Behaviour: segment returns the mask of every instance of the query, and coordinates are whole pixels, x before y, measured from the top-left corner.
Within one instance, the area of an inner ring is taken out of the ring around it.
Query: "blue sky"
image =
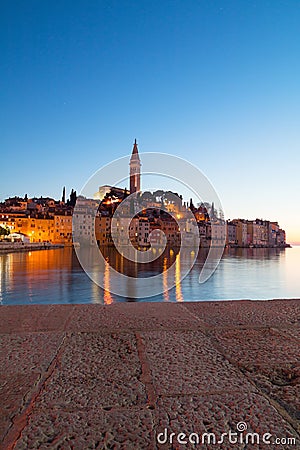
[[[79,191],[85,182],[98,168],[114,159],[130,153],[134,139],[138,139],[140,152],[166,152],[185,158],[198,166],[212,182],[222,200],[227,217],[264,218],[278,221],[287,231],[289,241],[300,241],[300,169],[300,5],[298,0],[246,0],[100,1],[19,1],[2,2],[0,17],[0,117],[1,171],[0,199],[15,195],[46,195],[60,197],[62,186],[66,184],[67,194],[73,187]]]

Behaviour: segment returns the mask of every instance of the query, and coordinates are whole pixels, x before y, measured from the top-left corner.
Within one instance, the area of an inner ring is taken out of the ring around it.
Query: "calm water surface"
[[[207,282],[201,285],[198,283],[199,273],[206,255],[205,251],[201,251],[191,272],[182,282],[169,291],[163,293],[159,296],[149,298],[147,301],[194,301],[250,299],[300,298],[300,247],[296,246],[290,249],[227,249],[215,273]],[[102,289],[92,282],[82,269],[73,250],[69,248],[44,251],[38,251],[0,255],[0,304],[99,303],[110,303],[118,301],[135,301],[126,296],[118,297]],[[170,254],[168,263],[177,264],[180,271],[180,259],[175,255]],[[108,253],[107,258],[117,266],[120,262],[116,255]],[[109,286],[109,272],[105,275],[107,286]],[[157,272],[158,268],[153,266],[153,273]]]

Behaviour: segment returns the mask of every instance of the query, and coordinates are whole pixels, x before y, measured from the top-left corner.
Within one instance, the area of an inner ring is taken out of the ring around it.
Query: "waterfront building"
[[[248,245],[258,247],[265,247],[269,245],[269,222],[260,219],[256,219],[252,221],[247,221],[247,230],[248,238],[247,236]]]
[[[165,217],[160,217],[162,218],[158,219],[158,223],[160,223],[160,227],[161,231],[165,234],[167,241],[168,245],[175,246],[179,246],[181,241],[179,226],[178,225],[174,219],[168,216]]]
[[[232,221],[227,221],[226,226],[226,245],[229,246],[236,246],[237,244],[237,224]]]
[[[283,247],[286,245],[286,235],[285,230],[281,229],[279,229],[277,235],[276,246]]]
[[[150,245],[150,237],[149,239],[150,231],[150,224],[148,219],[146,218],[139,218],[138,227],[139,225],[138,234],[138,246],[141,247],[145,247]]]
[[[14,232],[15,226],[15,219],[13,216],[12,218],[7,215],[0,214],[0,226],[4,228],[4,229],[8,229],[10,232],[10,233]]]
[[[235,219],[231,222],[234,223],[236,226],[236,235],[237,245],[240,247],[245,247],[248,245],[247,222],[246,220],[242,219]]]
[[[112,245],[111,230],[111,217],[107,215],[97,215],[95,219],[95,235],[98,246],[108,246]]]
[[[57,244],[72,245],[72,217],[71,213],[66,211],[65,214],[55,214],[54,217],[54,235],[53,242]]]
[[[203,247],[208,247],[209,245],[209,243],[207,237],[207,231],[208,225],[207,227],[207,222],[203,220],[197,222],[199,232],[200,242],[200,246]]]
[[[95,237],[95,224],[96,212],[99,205],[99,201],[92,199],[86,198],[82,196],[78,196],[76,203],[76,207],[74,211],[73,218],[73,238],[74,242],[79,242],[80,244],[84,244],[89,245],[93,244]]]
[[[225,223],[221,220],[215,220],[213,223],[213,227],[210,226],[210,233],[211,237],[212,245],[216,246],[221,245],[225,242],[226,238],[226,228]]]

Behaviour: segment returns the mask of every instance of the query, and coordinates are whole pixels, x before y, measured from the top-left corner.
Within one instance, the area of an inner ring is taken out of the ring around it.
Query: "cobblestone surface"
[[[230,391],[253,390],[254,388],[245,377],[241,376],[240,370],[234,368],[217,350],[213,348],[209,339],[204,336],[204,334],[198,331],[168,331],[170,332],[163,331],[159,332],[149,332],[143,334],[145,342],[146,356],[150,364],[153,383],[156,391],[158,395],[174,395],[186,393],[204,393]]]
[[[37,402],[37,406],[43,406],[48,405],[52,408],[61,408],[75,411],[81,408],[89,408],[94,409],[121,406],[146,405],[146,395],[145,388],[141,381],[141,366],[138,356],[135,338],[133,334],[109,334],[104,336],[93,333],[80,333],[67,336],[63,351],[58,359],[56,366],[48,380]]]
[[[179,445],[177,437],[180,432],[184,432],[188,437],[184,439],[188,442],[190,434],[195,433],[199,436],[201,444],[203,438],[203,444],[200,448],[210,449],[214,448],[254,449],[275,448],[269,445],[263,445],[262,441],[257,445],[245,445],[246,442],[233,444],[228,443],[228,436],[224,436],[224,443],[219,443],[222,433],[237,433],[239,425],[242,421],[247,428],[243,434],[244,438],[247,432],[252,433],[257,433],[262,440],[264,433],[270,433],[275,438],[294,437],[294,429],[281,417],[273,406],[262,396],[255,393],[225,393],[216,395],[167,397],[159,399],[157,411],[158,416],[157,435],[161,442],[165,439],[165,435],[158,436],[158,433],[164,433],[164,429],[168,429],[168,443],[158,448],[165,449],[174,448],[183,449],[191,449],[196,447],[190,444]],[[203,433],[214,433],[216,445],[213,445],[212,439],[208,444],[208,436]],[[285,445],[276,445],[276,449],[282,449],[295,448],[295,445]],[[172,432],[175,433],[173,444],[178,444],[171,447],[170,436]]]
[[[281,365],[277,364],[272,366],[258,365],[248,366],[248,370],[245,372],[255,383],[259,389],[267,394],[271,398],[275,400],[296,420],[300,421],[300,364],[287,363]]]
[[[218,327],[249,326],[251,327],[270,326],[283,326],[284,324],[300,327],[300,303],[298,299],[286,301],[274,300],[270,302],[266,301],[252,301],[248,300],[238,301],[217,301],[211,302],[188,303],[184,306],[191,312],[202,319],[208,325]]]
[[[61,450],[110,449],[179,449],[198,448],[191,443],[179,444],[177,437],[178,433],[186,433],[178,438],[186,440],[191,433],[214,433],[217,440],[223,433],[236,432],[238,422],[245,422],[247,429],[241,434],[244,439],[247,432],[258,433],[261,439],[265,432],[285,441],[275,445],[243,443],[236,444],[218,443],[212,446],[205,441],[199,448],[232,449],[300,449],[300,300],[256,301],[171,304],[129,303],[105,306],[97,305],[76,305],[20,306],[0,307],[0,429],[2,440],[0,446],[2,450],[53,449]],[[295,439],[295,443],[287,442],[291,438]]]
[[[232,359],[238,364],[244,366],[256,364],[263,364],[268,365],[280,362],[283,363],[288,362],[300,363],[299,341],[289,336],[282,336],[277,329],[264,329],[246,329],[214,330],[209,334],[214,338],[222,352]]]
[[[12,334],[7,334],[1,335],[0,362],[0,373],[25,373],[29,374],[35,371],[40,372],[45,371],[56,354],[58,348],[62,341],[63,337],[63,333],[28,333]]]
[[[172,320],[170,320],[170,308],[168,303],[126,303],[126,308],[123,303],[113,305],[113,308],[99,307],[99,305],[78,305],[74,307],[68,326],[68,330],[77,331],[93,331],[104,332],[112,330],[122,331],[123,330],[134,330],[173,329],[198,328],[204,321],[193,315],[179,304],[172,304]]]
[[[80,410],[77,412],[67,412],[63,410],[53,411],[36,409],[31,417],[28,425],[24,431],[15,448],[17,450],[24,450],[31,449],[42,450],[59,449],[70,450],[77,449],[81,450],[90,449],[126,449],[130,450],[147,449],[153,449],[155,445],[152,414],[148,409],[128,410],[124,409],[109,411],[104,411],[100,409],[94,409]]]

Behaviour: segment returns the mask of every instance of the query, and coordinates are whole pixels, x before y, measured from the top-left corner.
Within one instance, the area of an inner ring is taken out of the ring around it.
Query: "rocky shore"
[[[300,300],[290,300],[187,303],[120,303],[107,306],[95,305],[62,305],[0,306],[1,351],[0,360],[1,398],[0,405],[2,449],[64,449],[188,449],[192,448],[219,449],[231,448],[240,449],[295,449],[300,447]],[[255,441],[246,444],[246,436]]]

